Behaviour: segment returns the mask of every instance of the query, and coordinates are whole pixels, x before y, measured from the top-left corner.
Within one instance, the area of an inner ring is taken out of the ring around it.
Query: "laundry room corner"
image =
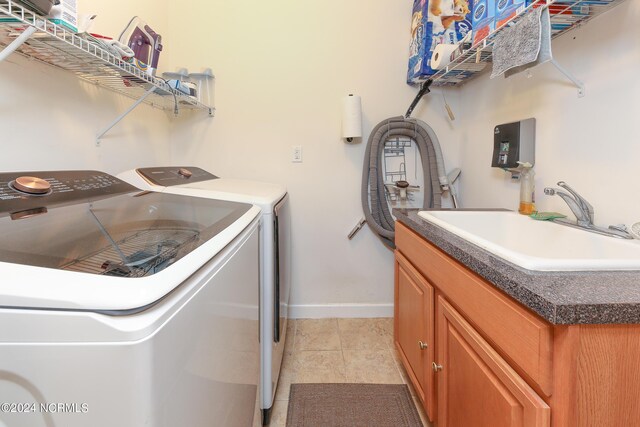
[[[4,144],[0,169],[0,427],[307,427],[330,426],[420,427],[640,427],[640,182],[637,122],[640,111],[640,0],[182,0],[0,0],[0,124]]]
[[[405,84],[410,32],[403,24],[410,15],[410,2],[377,2],[362,4],[333,0],[314,3],[195,1],[192,8],[173,9],[169,35],[183,48],[173,52],[172,61],[178,66],[196,70],[204,64],[212,68],[215,75],[215,115],[213,119],[201,118],[194,122],[174,121],[171,130],[173,163],[182,164],[197,158],[200,166],[217,172],[220,176],[286,183],[291,198],[293,251],[292,294],[291,310],[294,317],[366,317],[391,316],[393,303],[393,255],[366,226],[350,241],[346,237],[362,216],[360,194],[365,147],[371,128],[383,119],[404,114],[417,90]],[[414,116],[428,122],[439,135],[448,166],[458,163],[458,139],[454,131],[458,125],[447,117],[443,96],[454,111],[459,109],[457,90],[436,89],[416,108]],[[341,137],[341,99],[352,92],[362,98],[363,138],[347,144]],[[292,163],[292,148],[302,147],[302,162]]]

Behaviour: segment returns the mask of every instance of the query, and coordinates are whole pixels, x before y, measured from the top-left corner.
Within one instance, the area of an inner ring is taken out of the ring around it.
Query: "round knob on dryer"
[[[17,178],[16,178],[13,184],[14,189],[23,192],[27,194],[39,195],[48,193],[51,187],[50,183],[42,179],[37,177],[27,176],[22,176]]]
[[[185,168],[181,168],[178,170],[178,174],[186,178],[190,178],[192,176],[192,172],[189,170]]]

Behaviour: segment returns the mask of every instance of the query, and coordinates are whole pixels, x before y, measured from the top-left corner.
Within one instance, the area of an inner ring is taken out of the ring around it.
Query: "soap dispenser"
[[[520,175],[520,196],[519,213],[525,215],[529,215],[535,212],[535,181],[534,183],[535,174],[532,163],[526,162],[522,162],[518,161],[521,170]]]

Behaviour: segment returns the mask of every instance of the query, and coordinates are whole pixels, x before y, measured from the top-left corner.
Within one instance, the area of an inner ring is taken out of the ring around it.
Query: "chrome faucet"
[[[561,181],[556,184],[571,193],[569,194],[563,191],[548,187],[544,189],[544,193],[551,196],[556,195],[560,196],[567,204],[577,219],[577,224],[584,227],[593,226],[594,216],[593,206],[568,185],[563,181]]]
[[[594,225],[594,210],[591,204],[563,181],[561,181],[556,184],[566,190],[567,192],[561,190],[548,187],[544,189],[544,193],[551,196],[556,195],[560,196],[567,204],[576,218],[576,222],[562,218],[557,218],[552,221],[565,225],[608,236],[627,239],[633,239],[633,236],[627,231],[625,226],[611,226],[607,229],[600,227]]]

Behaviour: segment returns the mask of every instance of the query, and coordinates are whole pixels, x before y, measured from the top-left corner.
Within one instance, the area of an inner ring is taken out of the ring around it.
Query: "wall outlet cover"
[[[294,163],[300,163],[303,161],[302,158],[302,146],[292,146],[292,151],[291,155],[292,155],[291,161]]]

